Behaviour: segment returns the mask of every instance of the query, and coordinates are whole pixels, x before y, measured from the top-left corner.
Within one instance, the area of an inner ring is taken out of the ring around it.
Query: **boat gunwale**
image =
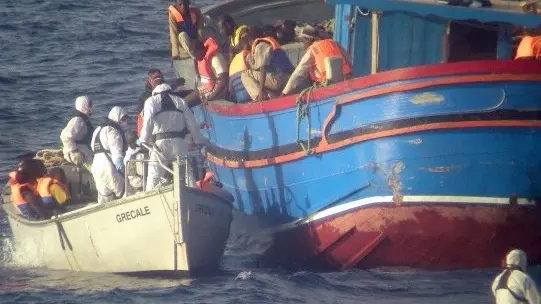
[[[67,212],[54,216],[46,220],[30,220],[23,217],[12,212],[12,206],[10,202],[6,202],[1,206],[6,214],[13,219],[27,226],[46,226],[52,223],[61,222],[77,219],[92,213],[131,203],[139,199],[146,198],[158,194],[158,195],[167,193],[173,190],[173,185],[167,185],[167,186],[153,190],[139,193],[116,200],[105,203],[101,203],[92,202],[83,207]],[[232,209],[233,203],[216,194],[198,189],[186,187],[187,192],[194,192],[200,195],[209,196],[216,199],[221,203]]]
[[[350,93],[356,90],[366,89],[395,82],[413,80],[434,77],[443,77],[478,74],[541,74],[541,61],[521,60],[484,60],[482,61],[473,61],[450,63],[435,64],[404,68],[381,72],[371,75],[363,76],[348,80],[326,87],[315,89],[312,97],[311,106],[315,106],[315,104]],[[260,102],[255,102],[244,104],[238,104],[228,101],[211,102],[206,106],[206,110],[213,112],[219,115],[233,117],[245,117],[270,113],[294,109],[297,105],[297,94],[287,96]]]

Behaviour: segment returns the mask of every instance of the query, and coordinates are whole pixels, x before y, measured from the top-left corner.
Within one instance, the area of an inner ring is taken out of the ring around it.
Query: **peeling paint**
[[[399,206],[402,202],[403,198],[403,195],[401,191],[403,187],[402,183],[400,181],[400,174],[405,168],[405,166],[403,162],[399,161],[400,162],[395,163],[392,168],[389,176],[388,177],[388,185],[391,189],[393,192],[393,200],[395,204]]]
[[[408,141],[408,143],[415,145],[419,145],[423,143],[422,139],[418,138],[411,140]]]
[[[423,104],[440,103],[444,102],[444,98],[442,95],[434,93],[429,92],[425,92],[414,96],[410,98],[410,102],[414,104]]]

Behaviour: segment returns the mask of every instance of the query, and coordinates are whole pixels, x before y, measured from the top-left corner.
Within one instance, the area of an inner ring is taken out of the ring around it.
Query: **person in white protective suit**
[[[492,291],[497,304],[506,304],[523,303],[536,304],[541,303],[535,282],[530,278],[526,272],[527,262],[527,257],[525,252],[518,249],[514,249],[507,254],[505,263],[506,265],[504,270],[495,279],[492,285]]]
[[[139,141],[154,146],[163,156],[162,162],[166,163],[170,163],[178,156],[183,157],[189,150],[189,143],[185,137],[190,134],[194,144],[199,145],[205,143],[200,132],[194,116],[190,109],[179,96],[170,94],[171,88],[168,84],[164,84],[162,80],[152,82],[153,89],[152,94],[145,102],[143,113],[144,120]],[[157,153],[150,151],[147,180],[145,190],[148,191],[156,187],[165,174],[165,170],[161,167],[157,161],[159,157]],[[189,185],[195,188],[195,182],[193,176],[189,176]]]
[[[128,148],[125,155],[124,161],[126,173],[125,177],[126,176],[128,180],[127,186],[129,186],[125,190],[125,195],[129,196],[139,191],[143,191],[144,171],[145,163],[138,161],[144,160],[148,158],[148,154],[144,148],[137,146],[137,135],[133,132],[128,132],[126,135],[126,139],[128,144]]]
[[[91,169],[95,182],[98,194],[98,203],[102,203],[117,199],[122,197],[124,193],[124,155],[127,148],[127,143],[124,132],[127,130],[129,118],[125,109],[115,105],[108,115],[108,122],[101,126],[97,127],[93,134],[91,145],[95,155],[93,161]]]
[[[90,117],[92,110],[92,101],[86,96],[81,96],[76,98],[75,103],[76,112],[74,117],[70,119],[70,120],[66,126],[62,131],[60,136],[63,146],[63,155],[66,160],[78,166],[84,165],[89,167],[92,163],[93,154],[90,148],[90,143],[94,129],[92,124],[90,121]]]

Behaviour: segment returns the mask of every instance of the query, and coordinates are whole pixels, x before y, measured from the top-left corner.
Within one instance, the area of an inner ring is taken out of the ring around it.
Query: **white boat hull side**
[[[40,267],[78,271],[105,272],[194,271],[198,269],[218,266],[229,234],[229,227],[231,220],[231,206],[212,195],[193,189],[183,192],[183,201],[179,212],[178,200],[174,199],[172,187],[163,190],[144,193],[103,205],[96,204],[59,216],[56,221],[34,222],[25,220],[10,213],[11,205],[3,205],[9,215],[10,225],[14,235],[16,255],[20,261],[14,261]],[[200,210],[212,210],[211,216]],[[181,224],[185,229],[177,224],[179,215]]]

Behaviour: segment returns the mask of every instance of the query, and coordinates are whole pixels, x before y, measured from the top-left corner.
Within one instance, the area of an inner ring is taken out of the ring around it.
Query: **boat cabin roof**
[[[327,4],[344,4],[355,5],[363,9],[377,10],[385,12],[404,12],[413,13],[422,16],[435,16],[451,20],[475,20],[485,23],[499,22],[534,28],[541,26],[541,15],[524,12],[522,5],[527,3],[527,1],[498,0],[491,0],[492,7],[473,8],[461,6],[448,5],[446,1],[430,0],[326,0]]]

